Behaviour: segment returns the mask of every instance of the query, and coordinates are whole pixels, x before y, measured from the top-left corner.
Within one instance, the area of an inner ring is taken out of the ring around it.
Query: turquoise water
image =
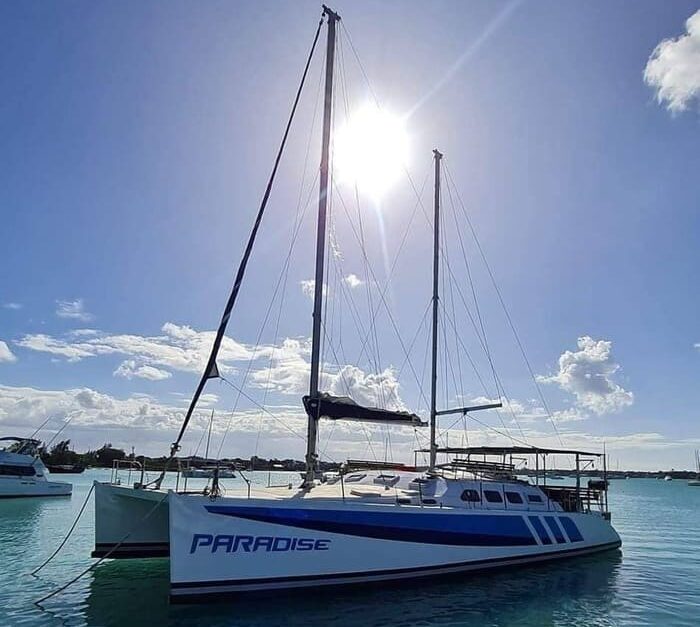
[[[700,625],[700,488],[689,488],[684,481],[668,482],[638,479],[611,482],[610,500],[614,523],[623,540],[622,552],[568,561],[563,563],[399,588],[310,593],[305,597],[286,598],[280,595],[211,605],[175,606],[168,605],[168,572],[166,560],[107,561],[39,609],[32,603],[66,582],[92,563],[88,555],[92,547],[92,510],[91,503],[66,547],[35,579],[27,574],[51,554],[68,530],[88,492],[93,479],[109,479],[109,472],[96,470],[67,478],[75,483],[72,499],[0,500],[0,627],[19,625],[114,626],[203,626],[220,627],[277,625],[332,626],[367,625],[473,625],[516,626]],[[256,480],[265,482],[268,476],[262,472]]]

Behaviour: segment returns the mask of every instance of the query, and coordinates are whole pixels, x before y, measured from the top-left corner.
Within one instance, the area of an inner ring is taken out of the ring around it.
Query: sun
[[[372,104],[365,104],[350,114],[346,122],[335,134],[333,151],[334,165],[340,183],[352,185],[357,185],[358,190],[376,199],[380,199],[403,173],[408,155],[408,138],[402,118]]]

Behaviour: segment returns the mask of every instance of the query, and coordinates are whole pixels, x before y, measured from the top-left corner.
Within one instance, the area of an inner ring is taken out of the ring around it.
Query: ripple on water
[[[25,576],[57,546],[81,505],[93,478],[108,476],[97,471],[89,471],[75,479],[74,496],[69,499],[0,502],[0,625],[90,627],[160,626],[187,627],[260,627],[269,625],[343,627],[354,625],[439,626],[473,625],[500,627],[566,626],[597,627],[650,625],[687,627],[700,625],[700,595],[695,594],[700,580],[700,491],[676,482],[633,480],[613,482],[610,497],[614,523],[623,540],[623,551],[511,572],[496,572],[455,580],[393,588],[319,593],[195,606],[169,606],[168,601],[168,566],[166,560],[108,561],[46,604],[48,612],[39,610],[31,603],[88,566],[92,540],[92,513],[89,508],[63,553],[43,571],[41,580]]]

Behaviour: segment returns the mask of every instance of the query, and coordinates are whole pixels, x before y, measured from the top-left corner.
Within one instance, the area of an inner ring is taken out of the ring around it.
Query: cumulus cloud
[[[600,415],[607,413],[616,412],[633,403],[633,394],[614,381],[613,377],[621,368],[612,356],[612,342],[605,340],[594,340],[589,335],[578,338],[578,351],[566,351],[559,357],[559,370],[555,375],[538,377],[539,382],[557,384],[565,391],[574,395],[578,407],[584,410],[588,410]]]
[[[2,305],[4,309],[14,310],[18,310],[22,308],[22,304],[15,302],[7,302]]]
[[[0,340],[0,363],[5,362],[14,362],[17,358],[11,351],[9,347],[6,342]]]
[[[165,368],[178,371],[199,372],[203,370],[215,336],[213,331],[199,332],[190,327],[167,322],[162,328],[163,335],[153,336],[145,336],[130,334],[121,334],[111,335],[92,329],[81,329],[68,333],[61,337],[50,336],[45,334],[27,334],[15,343],[20,347],[64,357],[71,362],[102,355],[121,354],[135,361],[134,368],[150,367],[160,369],[163,373]],[[254,350],[226,336],[221,345],[218,362],[222,372],[231,372],[233,362],[246,361],[253,358]],[[117,376],[123,376],[132,370],[126,366]],[[268,349],[264,347],[258,349],[258,355],[264,355]],[[151,375],[156,374],[151,370],[147,370]]]
[[[309,389],[311,342],[307,339],[286,338],[280,346],[274,348],[270,354],[269,368],[259,369],[252,372],[250,378],[253,385],[286,394],[305,394]]]
[[[661,104],[665,104],[669,111],[677,113],[687,110],[691,102],[700,100],[700,9],[686,21],[686,33],[676,38],[665,39],[659,43],[650,56],[644,71],[644,81],[655,90],[657,101]]]
[[[172,376],[170,372],[151,366],[143,364],[139,365],[135,360],[124,360],[114,372],[114,376],[130,379],[136,377],[156,381],[167,379]]]
[[[62,435],[71,439],[77,450],[100,447],[105,441],[126,450],[136,443],[137,454],[164,455],[182,423],[185,410],[181,404],[174,406],[144,394],[134,394],[125,398],[118,398],[91,388],[52,390],[0,385],[0,431],[10,434],[31,432],[49,416],[56,417],[38,437],[49,440],[69,416],[73,419]],[[289,405],[268,405],[269,415],[256,407],[239,409],[233,414],[217,410],[213,425],[212,450],[216,451],[230,423],[231,431],[221,455],[247,457],[257,451],[258,455],[302,459],[306,418],[300,403]],[[670,439],[662,433],[654,432],[596,435],[580,431],[561,431],[566,447],[601,451],[605,443],[608,450],[624,451],[630,467],[655,469],[677,465],[679,457],[691,459],[691,450],[700,446],[699,438]],[[324,459],[339,461],[348,458],[384,458],[385,432],[383,425],[367,424],[359,427],[357,423],[322,421],[320,435]],[[465,433],[462,429],[450,429],[449,442],[458,442],[463,437],[469,445],[505,445],[513,442],[491,430],[480,426]],[[416,443],[413,427],[392,427],[391,444],[392,460],[411,461]],[[192,454],[209,422],[209,410],[195,412],[183,444],[183,454]],[[562,445],[553,431],[526,427],[524,436],[531,445],[558,448]],[[418,430],[421,446],[426,442],[427,430]],[[447,431],[441,431],[443,442]],[[368,439],[374,443],[374,449],[368,443]]]
[[[405,406],[400,396],[399,389],[400,385],[393,368],[388,368],[379,373],[368,373],[356,366],[344,365],[321,372],[321,389],[335,395],[348,396],[358,403],[368,406],[376,406],[394,410],[404,410]],[[287,338],[280,347],[275,347],[270,354],[269,368],[261,368],[251,372],[250,381],[255,386],[290,395],[302,395],[307,393],[309,388],[311,343],[308,339],[299,339]]]
[[[343,279],[346,284],[351,288],[355,288],[360,286],[364,283],[356,274],[350,273]]]
[[[60,300],[56,301],[57,307],[55,312],[58,317],[78,320],[83,322],[87,322],[94,319],[93,315],[85,310],[84,301],[82,298],[74,300]]]
[[[396,377],[396,372],[390,367],[379,373],[367,373],[358,367],[350,365],[346,365],[339,369],[337,373],[324,375],[329,379],[329,390],[332,394],[348,396],[361,405],[381,407],[391,410],[401,411],[406,409],[399,393],[399,382]]]

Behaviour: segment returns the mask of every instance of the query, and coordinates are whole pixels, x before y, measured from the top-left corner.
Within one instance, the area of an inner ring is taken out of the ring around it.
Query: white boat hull
[[[167,557],[169,553],[168,508],[167,498],[169,493],[162,491],[140,490],[95,481],[95,546],[92,557],[128,558],[145,557]]]
[[[18,479],[4,479],[0,480],[0,499],[11,498],[43,497],[54,496],[70,496],[72,492],[72,486],[70,483],[49,481],[42,479],[37,480],[30,477]]]
[[[289,589],[323,585],[343,585],[430,577],[565,558],[616,548],[621,545],[620,538],[607,520],[600,515],[556,512],[501,511],[481,511],[450,508],[315,502],[304,502],[294,499],[275,500],[224,498],[213,501],[207,497],[169,494],[169,526],[171,597],[174,601],[255,591]]]

